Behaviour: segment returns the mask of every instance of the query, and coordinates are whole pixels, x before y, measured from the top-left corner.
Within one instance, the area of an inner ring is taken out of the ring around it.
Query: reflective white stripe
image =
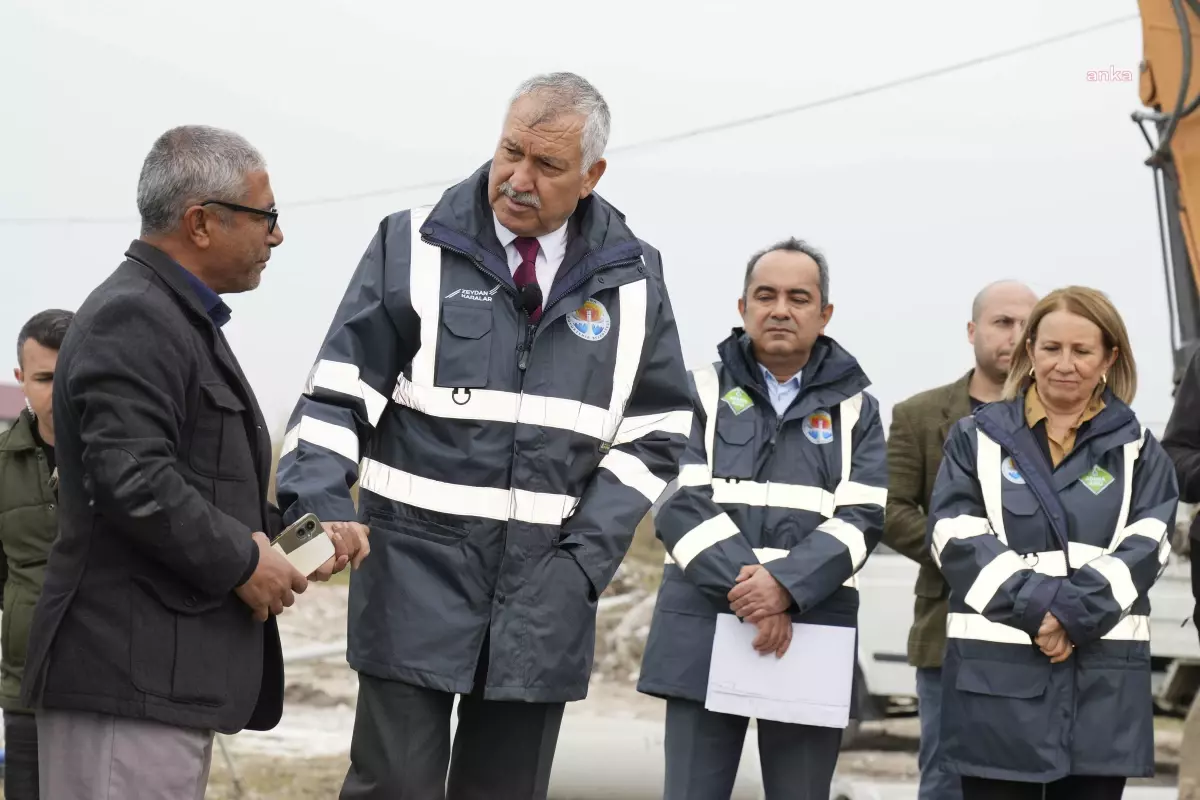
[[[420,331],[419,348],[412,360],[411,372],[413,383],[422,386],[433,386],[441,302],[441,249],[422,240],[420,231],[432,207],[413,208],[410,213],[411,239],[409,266],[410,281],[409,285],[410,303],[420,319]]]
[[[778,559],[789,556],[789,551],[782,548],[753,548],[753,552],[760,563],[765,564]],[[857,574],[854,574],[842,585],[851,588],[858,589],[858,579]],[[665,553],[664,564],[674,564],[675,562],[670,553]]]
[[[578,503],[578,498],[560,495],[484,487],[475,487],[441,482],[408,473],[365,457],[361,463],[359,474],[359,487],[400,503],[443,513],[487,518],[501,521],[511,519],[538,524],[559,525],[571,514]]]
[[[860,569],[867,557],[867,547],[864,533],[853,525],[839,518],[830,518],[814,529],[834,537],[846,547],[851,557],[853,571]]]
[[[1125,444],[1123,449],[1122,501],[1109,552],[1115,551],[1126,535],[1125,531],[1131,505],[1134,470],[1144,437],[1144,431],[1139,424],[1139,435],[1136,440]]]
[[[949,613],[947,621],[947,634],[948,638],[966,639],[1023,645],[1029,646],[1033,644],[1033,638],[1020,629],[992,621],[981,615],[964,613]],[[1148,616],[1130,615],[1121,620],[1111,631],[1101,638],[1107,640],[1130,641],[1150,641],[1150,625]]]
[[[623,418],[612,444],[615,446],[639,439],[654,432],[683,435],[685,437],[690,437],[692,422],[692,412],[688,410],[677,410],[655,415],[642,415]]]
[[[977,475],[982,492],[987,516],[994,533],[1003,544],[1008,545],[1003,519],[1001,473],[1001,447],[980,430],[977,433]]]
[[[720,504],[740,504],[762,507],[783,508],[816,512],[828,518],[833,514],[834,496],[818,487],[778,483],[762,483],[751,481],[737,481],[720,478],[712,478],[713,501]]]
[[[1098,572],[1108,581],[1115,600],[1123,611],[1131,607],[1138,597],[1138,591],[1132,580],[1132,576],[1128,567],[1124,562],[1110,555],[1106,555],[1088,562],[1087,566]]]
[[[947,544],[953,539],[963,539],[992,534],[992,530],[988,520],[982,517],[964,514],[951,518],[943,518],[936,523],[933,530],[932,553],[937,566],[941,567],[941,554]]]
[[[419,385],[400,375],[397,380],[393,398],[397,403],[424,414],[446,419],[462,419],[527,424],[575,431],[605,442],[612,435],[610,415],[606,409],[562,398],[527,395],[497,390],[471,389],[469,401],[463,403],[464,393],[459,389],[456,401],[453,388]]]
[[[753,548],[753,552],[760,563],[767,563],[777,559],[786,557],[790,552],[786,549],[780,548]]]
[[[713,477],[711,481],[715,502],[722,503],[811,511],[827,518],[832,517],[836,508],[850,505],[871,504],[883,506],[886,502],[887,489],[851,482],[839,485],[836,493],[830,493],[820,487],[771,482],[739,481]]]
[[[600,460],[599,467],[607,469],[625,485],[638,491],[653,504],[666,488],[666,482],[654,475],[639,458],[626,452],[618,450],[611,450]]]
[[[1167,538],[1167,528],[1165,522],[1152,517],[1146,517],[1120,530],[1107,551],[1114,552],[1129,538],[1133,536],[1142,536],[1150,539],[1160,544]]]
[[[310,395],[318,388],[360,398],[364,403],[370,424],[376,426],[388,402],[386,397],[361,380],[359,368],[355,364],[321,359],[310,369],[303,394]]]
[[[1101,638],[1107,640],[1151,641],[1151,634],[1150,617],[1142,615],[1130,615],[1125,617],[1108,633]]]
[[[712,481],[711,473],[707,465],[703,464],[689,464],[681,467],[678,479],[678,485],[681,487],[691,487],[709,485]]]
[[[356,432],[335,424],[304,415],[294,427],[286,432],[280,454],[281,458],[297,448],[300,440],[316,445],[336,453],[357,464],[359,453],[359,442]]]
[[[709,364],[692,371],[692,373],[706,418],[704,443],[707,457],[707,464],[711,474],[713,464],[715,436],[719,397],[719,378],[713,365]]]
[[[841,483],[845,484],[850,481],[850,477],[852,462],[852,432],[858,421],[862,403],[862,394],[858,393],[840,403],[841,449]]]
[[[1033,638],[1020,629],[992,621],[981,615],[962,613],[949,613],[947,620],[947,638],[967,639],[1024,645],[1033,645]]]
[[[1004,582],[1020,571],[1028,568],[1023,559],[1014,552],[1006,550],[993,559],[980,571],[964,599],[967,605],[981,613],[996,594]]]
[[[621,285],[619,289],[619,308],[620,320],[609,408],[610,424],[609,435],[606,439],[611,439],[618,429],[633,390],[645,343],[647,304],[647,280],[643,279]]]
[[[887,501],[887,487],[876,487],[851,481],[846,481],[839,484],[834,493],[834,506],[839,507],[851,505],[872,505],[885,506]]]
[[[681,538],[672,551],[675,561],[684,570],[692,559],[709,547],[731,537],[739,534],[739,530],[727,514],[722,513],[699,524]]]
[[[1020,555],[1026,566],[1036,572],[1053,577],[1066,577],[1068,573],[1067,561],[1061,550],[1054,550]],[[1077,569],[1094,559],[1104,555],[1105,551],[1102,547],[1074,542],[1069,542],[1070,566]]]

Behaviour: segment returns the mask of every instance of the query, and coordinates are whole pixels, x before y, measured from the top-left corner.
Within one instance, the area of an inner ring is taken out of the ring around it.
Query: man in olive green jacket
[[[2,590],[2,615],[0,621],[0,706],[4,713],[5,750],[4,795],[7,800],[36,800],[39,796],[37,729],[33,711],[21,705],[20,692],[32,616],[41,591],[48,556],[57,533],[54,446],[51,393],[57,353],[73,315],[69,311],[49,310],[32,317],[19,332],[17,349],[18,365],[14,374],[26,397],[26,406],[10,429],[0,433],[0,586]]]
[[[920,564],[915,590],[914,621],[908,640],[908,662],[917,669],[917,687],[921,721],[919,764],[921,775],[919,800],[958,800],[962,798],[959,777],[942,771],[937,758],[941,697],[941,665],[946,643],[947,586],[925,544],[928,506],[940,465],[946,436],[952,425],[981,404],[999,399],[1012,355],[1025,322],[1038,297],[1021,283],[1002,281],[987,286],[976,296],[967,330],[976,357],[976,367],[955,382],[916,395],[894,406],[888,440],[889,486],[883,543]]]

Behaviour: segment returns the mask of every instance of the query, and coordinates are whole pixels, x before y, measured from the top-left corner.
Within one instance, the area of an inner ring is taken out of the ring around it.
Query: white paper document
[[[793,623],[793,636],[786,654],[778,659],[774,653],[760,654],[752,647],[759,630],[756,625],[740,621],[735,615],[720,613],[717,618],[705,708],[712,711],[759,719],[845,729],[848,723],[856,644],[855,628]]]

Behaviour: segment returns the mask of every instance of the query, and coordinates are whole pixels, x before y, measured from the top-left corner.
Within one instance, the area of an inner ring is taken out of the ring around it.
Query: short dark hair
[[[23,347],[27,340],[32,339],[42,346],[56,351],[60,349],[69,326],[74,316],[73,312],[60,309],[49,309],[36,314],[26,322],[19,332],[17,343],[18,364],[22,366]]]
[[[779,251],[794,252],[806,255],[813,259],[818,266],[821,307],[828,305],[829,299],[829,277],[828,264],[824,255],[816,248],[803,240],[792,237],[788,238],[754,254],[749,260],[745,274],[743,293],[745,297],[748,293],[752,273],[758,261],[768,253]]]

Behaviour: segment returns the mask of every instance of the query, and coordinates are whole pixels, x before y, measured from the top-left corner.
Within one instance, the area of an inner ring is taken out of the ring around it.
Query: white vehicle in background
[[[881,544],[872,554],[859,574],[860,605],[859,616],[859,655],[856,682],[859,719],[864,721],[917,714],[915,669],[907,663],[907,640],[913,617],[913,592],[918,570],[916,563]],[[1190,583],[1190,565],[1186,558],[1173,552],[1167,569],[1151,591],[1151,625],[1152,685],[1156,709],[1162,714],[1184,716],[1200,684],[1200,642],[1191,619],[1195,605]],[[851,745],[857,736],[857,726],[853,721],[844,738],[844,745]]]

